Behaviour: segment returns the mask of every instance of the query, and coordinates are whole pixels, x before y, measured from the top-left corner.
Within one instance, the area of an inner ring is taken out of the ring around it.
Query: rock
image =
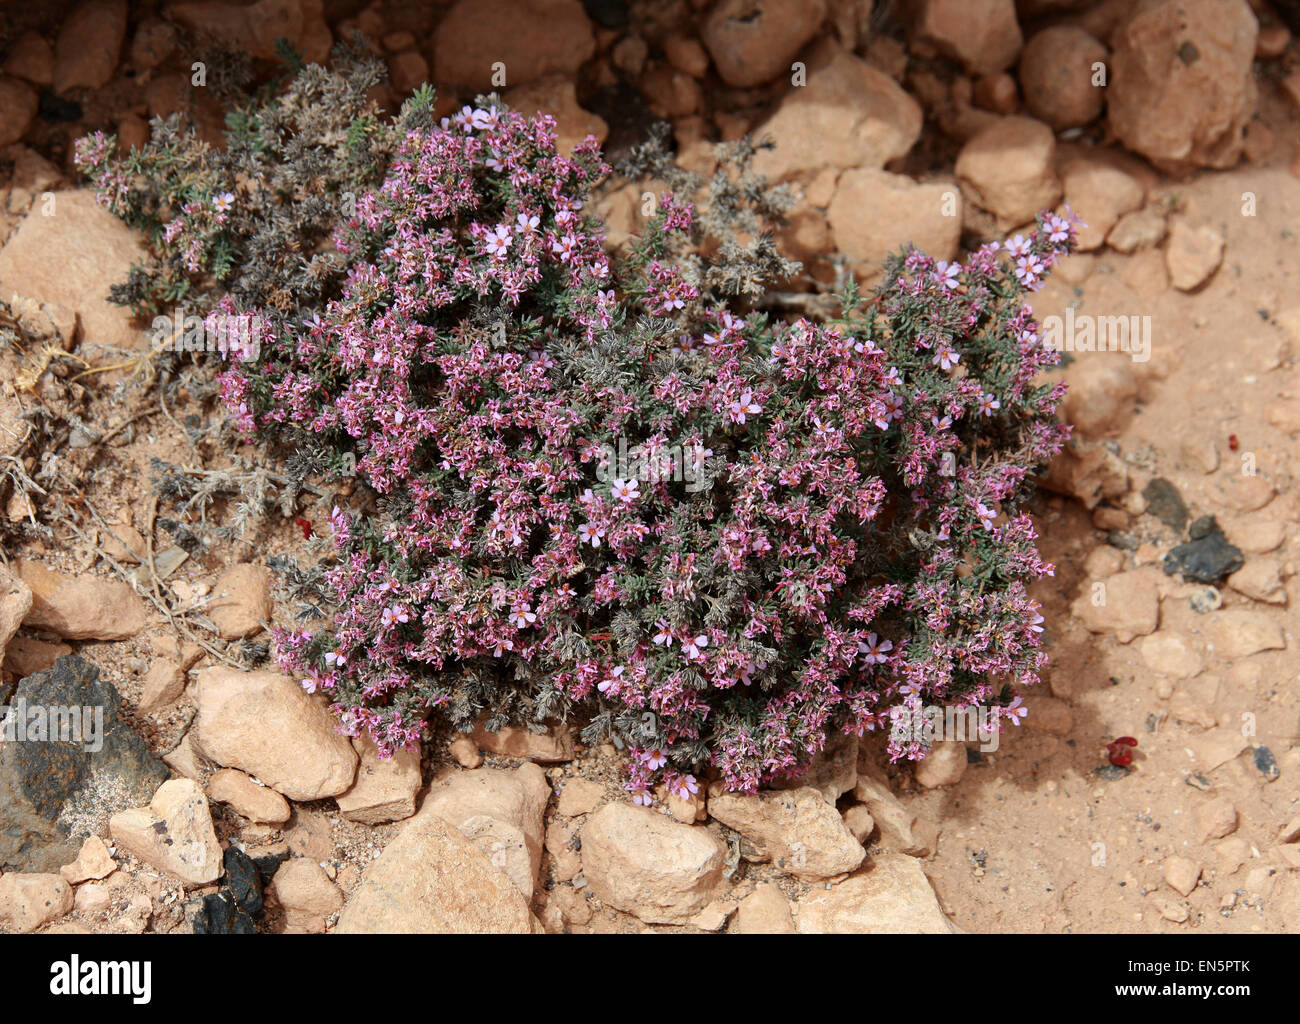
[[[1037,31],[1025,44],[1019,63],[1019,76],[1026,107],[1033,116],[1046,123],[1055,131],[1088,125],[1100,116],[1105,102],[1105,88],[1093,84],[1096,62],[1105,62],[1108,56],[1107,47],[1079,26],[1061,24]]]
[[[202,782],[212,767],[206,758],[196,747],[193,740],[193,729],[187,732],[173,749],[163,756],[164,763],[182,776]]]
[[[355,784],[336,799],[343,817],[351,821],[374,825],[405,819],[413,815],[416,808],[416,795],[421,786],[420,750],[395,750],[388,759],[380,759],[376,745],[368,735],[352,739],[359,761]]]
[[[83,914],[95,915],[107,911],[111,905],[111,895],[106,885],[94,882],[77,886],[74,893],[74,910]]]
[[[795,929],[789,901],[777,886],[771,883],[764,883],[757,886],[754,891],[742,900],[737,909],[735,923],[732,931],[739,934],[793,934]]]
[[[184,693],[186,682],[186,677],[180,666],[170,661],[160,659],[152,663],[145,677],[139,704],[140,711],[153,712],[175,703]]]
[[[0,68],[5,74],[14,76],[38,86],[50,86],[53,81],[54,56],[52,47],[42,36],[35,32],[27,32],[18,38],[10,48],[7,58]],[[0,103],[0,110],[5,108]]]
[[[1142,495],[1146,502],[1146,511],[1157,518],[1176,534],[1181,534],[1188,522],[1188,513],[1186,505],[1176,487],[1162,477],[1155,477],[1143,488]]]
[[[33,601],[33,594],[30,587],[20,578],[12,575],[4,569],[0,569],[0,666],[4,663],[5,656],[10,643],[21,624],[30,611]]]
[[[1240,659],[1265,650],[1280,650],[1286,647],[1285,635],[1281,626],[1274,617],[1262,612],[1237,609],[1222,609],[1211,616],[1208,625],[1208,632],[1217,654],[1228,659]]]
[[[595,37],[579,0],[460,0],[439,23],[433,42],[433,66],[439,83],[463,87],[474,92],[490,92],[493,88],[494,63],[504,63],[507,86],[517,86],[554,72],[572,76],[595,52]]]
[[[1014,63],[1021,50],[1023,39],[1016,16],[1014,0],[925,0],[916,21],[913,37],[913,49],[918,42],[934,47],[939,53],[959,61],[970,75],[987,75],[1004,70]]]
[[[853,262],[853,269],[859,281],[871,280],[881,274],[883,259],[910,243],[934,259],[953,259],[957,254],[962,227],[962,207],[959,188],[943,183],[916,183],[910,177],[871,168],[856,168],[844,172],[840,177],[828,211],[828,218],[836,248]]]
[[[582,872],[597,897],[605,904],[651,923],[678,923],[690,920],[710,902],[721,882],[725,850],[723,843],[705,827],[674,823],[648,809],[620,803],[607,803],[587,819],[582,832]]]
[[[1051,129],[1045,123],[1027,117],[1013,116],[1002,119],[975,135],[961,150],[956,161],[955,170],[965,198],[976,210],[967,210],[966,223],[972,223],[972,212],[982,211],[985,217],[973,219],[976,229],[991,236],[1030,222],[1040,210],[1053,208],[1062,195],[1061,185],[1053,169],[1055,142]]]
[[[1098,159],[1085,159],[1072,164],[1063,175],[1064,198],[1067,205],[1081,216],[1086,225],[1078,230],[1079,249],[1086,252],[1100,248],[1108,235],[1121,216],[1139,209],[1145,200],[1145,190],[1141,182],[1116,166]]]
[[[869,811],[865,805],[854,805],[843,812],[844,821],[846,826],[857,841],[865,846],[875,827],[875,823]]]
[[[544,844],[543,816],[552,788],[542,770],[535,764],[527,763],[512,772],[486,768],[456,774],[430,790],[423,810],[437,815],[456,827],[479,847],[492,864],[508,874],[526,901],[533,897]]]
[[[1224,246],[1224,237],[1217,229],[1204,225],[1193,228],[1181,219],[1176,219],[1171,227],[1166,252],[1166,261],[1172,284],[1181,291],[1192,291],[1204,284],[1215,272],[1222,261]]]
[[[1253,600],[1271,604],[1286,605],[1288,598],[1287,592],[1281,576],[1281,564],[1279,560],[1275,559],[1253,559],[1242,568],[1228,577],[1228,585],[1234,590]]]
[[[171,3],[163,11],[168,20],[178,22],[200,36],[211,36],[231,47],[246,51],[254,58],[267,61],[277,59],[276,40],[285,39],[303,55],[306,62],[323,62],[329,54],[332,38],[322,16],[320,5],[296,0],[262,0],[248,5],[210,0],[195,0],[191,2]]]
[[[189,779],[179,779],[164,783],[147,806],[116,813],[109,821],[109,831],[116,845],[145,863],[175,876],[188,886],[202,886],[214,882],[221,876],[222,852],[216,838],[206,798],[197,783]]]
[[[691,920],[690,925],[704,932],[721,932],[737,909],[736,904],[730,904],[715,900]]]
[[[807,84],[787,91],[775,113],[755,133],[756,137],[770,135],[776,144],[772,150],[760,150],[753,159],[752,168],[775,184],[805,174],[813,174],[825,168],[879,168],[907,153],[920,136],[923,117],[920,105],[891,78],[850,53],[824,46],[808,63]]]
[[[271,578],[268,568],[247,564],[236,564],[224,572],[214,585],[208,602],[201,611],[217,626],[218,635],[224,639],[236,639],[246,637],[258,632],[270,621],[273,609],[270,592]]]
[[[306,932],[323,932],[326,918],[338,912],[344,904],[343,894],[320,866],[314,861],[303,858],[291,858],[277,870],[271,884],[271,890],[281,905],[288,913],[291,930]]]
[[[55,216],[43,216],[41,203],[35,204],[0,251],[0,297],[6,298],[15,293],[76,310],[82,324],[82,346],[88,343],[131,350],[141,347],[148,340],[144,331],[133,326],[128,310],[108,302],[106,282],[125,281],[132,265],[149,260],[138,235],[96,202],[91,189],[55,192]]]
[[[1044,484],[1046,489],[1077,498],[1089,510],[1094,509],[1102,500],[1111,500],[1123,497],[1128,492],[1128,469],[1124,460],[1099,442],[1073,439],[1049,465],[1049,472]]]
[[[1157,895],[1152,899],[1161,918],[1174,923],[1182,923],[1186,921],[1190,914],[1188,906],[1185,902],[1175,900],[1163,895]]]
[[[1228,797],[1219,797],[1194,808],[1193,815],[1196,827],[1198,840],[1203,843],[1209,840],[1224,837],[1235,831],[1238,824],[1238,811]]]
[[[224,666],[213,666],[198,673],[197,745],[207,757],[223,767],[240,768],[295,801],[316,800],[346,792],[354,782],[358,758],[348,741],[336,732],[335,724],[324,703],[307,695],[294,679],[272,671],[246,672]]]
[[[496,756],[526,759],[542,763],[557,763],[571,761],[574,755],[572,734],[568,726],[553,726],[540,733],[522,727],[506,726],[495,732],[488,731],[481,722],[469,738],[478,748]]]
[[[1204,667],[1203,659],[1181,634],[1162,631],[1143,638],[1140,647],[1140,653],[1145,664],[1154,671],[1176,679],[1190,679],[1200,674]]]
[[[1241,551],[1229,543],[1213,517],[1201,517],[1189,531],[1190,540],[1167,553],[1162,563],[1165,574],[1179,573],[1186,582],[1216,584],[1242,567],[1244,562]]]
[[[1220,727],[1190,741],[1190,746],[1193,752],[1198,769],[1203,772],[1211,772],[1239,756],[1249,745],[1249,739],[1242,735],[1239,729]],[[1209,723],[1213,725],[1213,715]]]
[[[1246,512],[1257,511],[1270,502],[1277,493],[1271,481],[1259,474],[1243,474],[1230,474],[1226,480],[1215,481],[1214,496],[1222,504],[1235,511]]]
[[[429,79],[429,68],[425,58],[413,50],[409,50],[389,56],[387,63],[390,82],[399,96],[404,97],[408,95]]]
[[[37,112],[38,106],[37,93],[27,84],[16,79],[0,77],[0,148],[15,143],[24,136]]]
[[[596,809],[604,798],[604,787],[594,782],[580,778],[574,777],[565,780],[558,799],[557,809],[560,814],[571,817],[587,814]]]
[[[1300,815],[1297,815],[1288,822],[1281,830],[1278,837],[1279,843],[1292,843],[1300,841]]]
[[[117,864],[100,836],[89,836],[83,843],[75,861],[60,868],[60,875],[72,886],[86,881],[105,878],[117,868]]]
[[[510,933],[529,934],[541,929],[514,883],[486,857],[472,841],[438,815],[422,806],[419,813],[404,824],[399,834],[367,868],[339,915],[334,934]]]
[[[942,912],[928,879],[915,858],[899,854],[884,854],[874,858],[863,871],[827,890],[815,889],[799,901],[797,909],[797,931],[802,934],[949,934],[952,929]]]
[[[1201,873],[1201,866],[1190,858],[1176,855],[1168,858],[1165,862],[1163,868],[1164,880],[1176,891],[1186,897],[1195,889]]]
[[[676,69],[698,79],[706,75],[710,66],[710,56],[701,42],[693,38],[675,35],[669,35],[663,42],[664,51],[670,65]]]
[[[860,765],[859,778],[854,790],[854,798],[866,807],[880,833],[880,846],[914,856],[923,856],[926,851],[924,843],[916,836],[917,816],[906,808],[893,794],[884,780],[863,773]]]
[[[149,71],[159,66],[175,51],[177,44],[177,33],[174,26],[158,18],[146,18],[136,27],[132,40],[130,57],[132,65],[137,72]]]
[[[1029,710],[1025,722],[1030,729],[1056,736],[1067,737],[1073,730],[1073,716],[1068,703],[1062,699],[1039,695],[1034,695],[1026,702]]]
[[[127,0],[92,0],[78,6],[62,23],[54,49],[53,85],[56,94],[63,95],[75,88],[99,89],[109,83],[116,68],[127,28]]]
[[[1148,248],[1156,246],[1164,239],[1167,229],[1165,216],[1159,209],[1150,207],[1122,215],[1107,236],[1107,243],[1113,248],[1121,253],[1130,254],[1140,248]]]
[[[751,845],[759,856],[770,858],[776,867],[789,874],[805,879],[826,878],[853,871],[865,858],[865,851],[849,830],[834,806],[815,789],[804,787],[784,792],[767,792],[754,795],[726,793],[711,796],[709,808],[712,817],[740,833]]]
[[[29,628],[50,631],[65,639],[123,640],[136,635],[146,624],[145,606],[126,583],[83,575],[75,577],[56,572],[37,562],[23,561],[17,563],[19,575],[32,592],[32,604],[22,623]]]
[[[73,910],[74,900],[72,889],[66,880],[55,874],[10,872],[0,878],[0,923],[17,933],[30,933]]]
[[[925,788],[936,788],[948,785],[953,785],[960,781],[967,768],[966,744],[955,741],[938,741],[932,745],[925,757],[913,766],[915,780]]]
[[[835,731],[827,739],[824,747],[814,758],[808,769],[801,775],[793,779],[772,782],[770,789],[781,790],[809,787],[817,790],[828,803],[834,804],[839,797],[853,789],[857,782],[858,736]]]
[[[27,637],[15,636],[6,647],[3,663],[5,668],[20,678],[51,668],[59,658],[72,653],[72,648],[66,644],[56,643],[48,643]]]
[[[1159,621],[1159,596],[1155,577],[1147,567],[1117,574],[1098,584],[1084,580],[1082,594],[1071,604],[1071,611],[1091,633],[1113,633],[1119,642],[1128,643],[1137,637],[1147,635],[1155,631]]]
[[[468,769],[473,769],[478,767],[482,764],[483,760],[476,743],[467,737],[463,736],[450,742],[448,749],[454,759],[461,766]]]
[[[608,135],[608,126],[604,119],[578,105],[573,78],[561,75],[553,75],[510,90],[504,97],[511,108],[531,117],[535,114],[549,114],[556,119],[557,149],[563,155],[567,155],[590,134],[603,144]]]
[[[723,0],[712,8],[701,29],[702,40],[712,56],[720,77],[730,86],[749,89],[782,76],[791,76],[791,65],[800,51],[816,34],[826,14],[825,0]]]
[[[238,814],[254,822],[276,824],[287,822],[291,815],[291,808],[286,799],[273,789],[257,783],[248,775],[236,769],[224,768],[212,774],[207,784],[208,795],[211,800],[228,805]]]
[[[1286,531],[1283,523],[1275,519],[1264,517],[1256,517],[1248,519],[1241,519],[1228,523],[1226,529],[1231,542],[1242,551],[1254,554],[1262,554],[1274,551],[1285,541]]]
[[[232,894],[225,888],[216,893],[204,896],[201,901],[193,901],[186,904],[186,915],[191,922],[193,933],[197,935],[216,934],[255,934],[257,929],[250,915],[238,906]]]
[[[100,680],[97,667],[76,656],[61,658],[52,669],[26,677],[17,686],[9,703],[18,718],[28,718],[29,743],[17,738],[0,741],[0,868],[56,871],[75,859],[83,837],[101,831],[111,813],[147,800],[168,776],[167,768],[153,756],[145,742],[123,721],[121,699],[116,689]],[[86,728],[73,739],[53,742],[32,734],[31,713],[40,708],[95,708],[88,720],[84,714],[77,724]]]
[[[1256,94],[1252,68],[1258,24],[1245,0],[1161,0],[1137,6],[1111,37],[1111,75],[1107,93],[1109,125],[1122,143],[1166,172],[1179,173],[1194,167],[1228,168],[1237,162],[1242,150],[1244,128],[1255,112]]]
[[[575,821],[564,822],[554,818],[545,830],[545,848],[554,860],[551,873],[552,878],[558,882],[567,882],[577,877],[582,871],[581,859],[579,851],[581,844],[579,836],[580,823]]]

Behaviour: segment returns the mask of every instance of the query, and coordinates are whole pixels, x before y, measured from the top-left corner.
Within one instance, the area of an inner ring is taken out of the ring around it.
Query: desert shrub
[[[805,768],[832,730],[860,733],[887,725],[892,710],[926,703],[991,706],[1008,721],[1024,715],[1018,690],[1037,680],[1042,620],[1025,587],[1046,572],[1025,507],[1035,470],[1067,436],[1054,415],[1062,390],[1036,378],[1057,356],[1040,344],[1024,297],[1072,243],[1073,223],[1045,214],[1029,237],[982,247],[960,266],[907,250],[890,259],[882,282],[865,302],[851,286],[835,322],[776,322],[737,303],[758,296],[757,281],[788,268],[760,227],[783,203],[747,173],[745,145],[730,152],[740,172],[714,180],[712,217],[750,226],[704,258],[693,205],[665,192],[629,258],[611,262],[583,205],[588,189],[606,173],[593,140],[562,157],[549,117],[530,120],[485,99],[438,124],[401,125],[382,185],[362,195],[334,241],[348,268],[337,294],[310,320],[280,315],[258,361],[230,363],[221,384],[236,421],[249,436],[286,440],[330,469],[351,463],[377,499],[360,513],[336,508],[331,518],[339,561],[326,578],[337,610],[328,628],[277,631],[278,658],[309,690],[327,692],[348,733],[368,732],[384,751],[418,742],[435,713],[457,728],[584,716],[586,740],[610,736],[631,748],[629,789],[644,803],[657,781],[687,793],[706,764],[732,789],[748,790]],[[893,736],[893,757],[921,755],[917,741]]]

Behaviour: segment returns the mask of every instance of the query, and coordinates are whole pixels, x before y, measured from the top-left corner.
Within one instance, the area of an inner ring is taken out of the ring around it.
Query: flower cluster
[[[331,515],[339,561],[328,577],[340,609],[329,628],[276,633],[279,659],[311,689],[327,693],[348,732],[367,731],[384,752],[420,741],[434,712],[462,729],[478,718],[539,722],[582,714],[588,739],[610,736],[630,749],[628,790],[647,803],[656,784],[686,799],[705,771],[744,792],[803,771],[834,729],[858,734],[888,725],[891,708],[929,703],[996,706],[1018,723],[1019,688],[1036,681],[1042,620],[1025,587],[1046,573],[1024,503],[1032,492],[1031,473],[1066,440],[1054,414],[1062,392],[1038,377],[1058,356],[1040,344],[1024,296],[1073,242],[1072,221],[1044,215],[1031,236],[979,249],[963,263],[938,263],[912,249],[891,258],[876,294],[864,304],[851,288],[836,322],[770,322],[764,314],[727,306],[697,257],[681,257],[697,225],[692,206],[666,194],[629,260],[612,262],[584,205],[585,192],[607,172],[591,139],[567,157],[556,152],[554,123],[483,102],[441,122],[408,129],[394,148],[383,185],[362,195],[334,241],[348,268],[337,295],[309,320],[262,310],[274,327],[258,362],[231,364],[222,377],[223,394],[248,434],[304,438],[351,458],[375,500]],[[668,475],[611,481],[600,460],[614,438],[655,451],[674,445],[700,454],[710,486],[694,490]],[[893,756],[920,756],[921,748],[895,742]]]

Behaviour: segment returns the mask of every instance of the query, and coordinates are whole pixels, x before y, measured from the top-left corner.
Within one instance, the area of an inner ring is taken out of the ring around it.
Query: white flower
[[[488,235],[485,243],[489,254],[499,258],[504,258],[513,240],[510,228],[505,225],[497,225],[492,234]]]
[[[688,661],[695,661],[703,659],[702,649],[708,645],[708,638],[704,635],[699,635],[695,637],[684,639],[682,643],[682,650]]]
[[[528,603],[522,603],[513,607],[510,617],[510,621],[519,629],[523,629],[535,623],[537,618],[536,613],[532,612]]]
[[[639,490],[639,483],[635,479],[629,480],[616,479],[612,482],[611,495],[627,503],[635,501],[640,497]]]
[[[590,543],[593,548],[599,547],[602,539],[606,533],[604,527],[598,527],[590,523],[580,524],[578,530],[580,537],[580,543]]]
[[[624,666],[618,666],[611,670],[611,678],[606,679],[597,685],[597,689],[603,693],[615,686],[618,681],[618,677],[622,675],[625,670]]]
[[[213,204],[216,210],[220,214],[225,214],[232,206],[235,198],[233,194],[229,192],[224,192],[213,197]]]

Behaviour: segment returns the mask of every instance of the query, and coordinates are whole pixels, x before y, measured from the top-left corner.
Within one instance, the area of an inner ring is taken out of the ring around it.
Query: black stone
[[[94,709],[103,711],[98,751],[85,749],[92,740],[0,741],[0,869],[50,873],[75,859],[84,835],[79,827],[74,835],[72,826],[92,819],[101,824],[114,812],[146,804],[171,773],[123,718],[121,699],[116,689],[100,680],[98,667],[76,655],[60,658],[52,668],[24,678],[16,687],[9,707],[28,709]]]
[[[584,0],[584,7],[588,16],[600,26],[607,29],[615,29],[623,27],[628,23],[629,17],[627,5],[623,0]]]
[[[218,893],[206,896],[193,913],[193,934],[256,934],[257,930],[252,918],[243,910],[238,907],[237,902],[229,890],[223,887]]]
[[[264,855],[251,860],[256,867],[263,884],[269,883],[280,866],[289,856],[289,851],[285,850],[277,853]]]
[[[1168,481],[1163,478],[1157,477],[1151,480],[1143,490],[1143,496],[1147,503],[1147,511],[1162,522],[1177,534],[1181,534],[1186,526],[1188,518],[1188,510],[1177,489]]]
[[[1125,778],[1131,773],[1131,769],[1125,766],[1119,765],[1108,764],[1100,767],[1096,770],[1096,775],[1103,779],[1112,781]]]
[[[1189,530],[1191,540],[1174,548],[1165,556],[1163,567],[1166,574],[1180,573],[1185,581],[1209,584],[1217,584],[1230,574],[1241,568],[1244,563],[1242,552],[1229,543],[1213,517],[1203,517],[1195,522]]]
[[[53,92],[47,90],[42,92],[39,101],[38,114],[43,121],[52,124],[77,121],[82,118],[83,112],[79,103],[56,96]]]
[[[232,845],[225,852],[223,859],[225,874],[225,886],[230,892],[238,907],[251,917],[256,918],[260,916],[263,910],[262,883],[257,866],[252,859]]]
[[[1279,775],[1279,769],[1275,758],[1270,749],[1264,746],[1257,746],[1253,751],[1255,767],[1270,780],[1276,779]]]

